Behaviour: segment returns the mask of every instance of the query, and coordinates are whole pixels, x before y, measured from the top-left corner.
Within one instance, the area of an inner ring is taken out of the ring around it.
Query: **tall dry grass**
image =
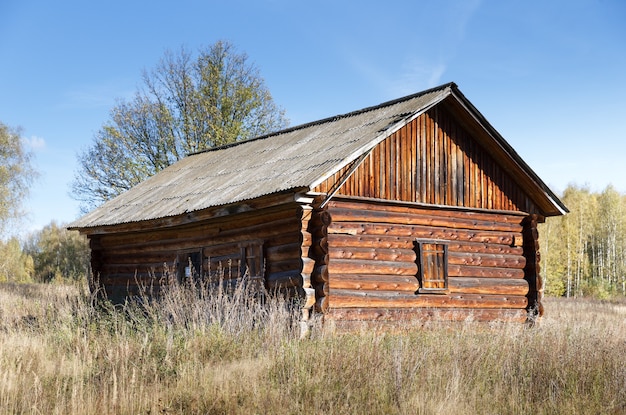
[[[300,341],[295,317],[281,300],[259,302],[243,290],[233,295],[208,296],[183,286],[167,291],[158,303],[146,302],[121,308],[93,306],[90,296],[74,286],[0,286],[0,406],[2,413],[88,414],[267,413],[496,414],[575,414],[626,413],[626,372],[623,363],[626,352],[626,303],[548,299],[546,318],[532,329],[517,325],[463,323],[459,324],[429,323],[390,332],[363,331],[346,333],[315,330],[310,338]]]

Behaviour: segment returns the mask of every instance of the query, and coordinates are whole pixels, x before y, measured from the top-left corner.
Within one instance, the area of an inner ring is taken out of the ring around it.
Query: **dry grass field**
[[[193,290],[177,289],[167,293],[160,303],[124,308],[94,307],[87,293],[74,286],[36,285],[0,285],[0,409],[1,413],[40,414],[290,414],[313,413],[336,414],[626,414],[626,302],[603,302],[586,299],[547,299],[545,318],[534,328],[517,325],[463,323],[459,324],[427,323],[388,332],[362,331],[346,333],[316,330],[308,339],[300,340],[297,327],[282,303],[269,301],[263,307],[240,291],[233,296],[203,297]]]

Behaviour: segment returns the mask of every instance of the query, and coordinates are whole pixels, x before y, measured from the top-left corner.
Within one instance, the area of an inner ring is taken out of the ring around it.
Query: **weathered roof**
[[[382,140],[414,118],[451,95],[466,101],[453,82],[435,88],[376,106],[287,129],[273,134],[191,155],[177,162],[124,193],[102,205],[71,224],[74,229],[97,227],[171,217],[218,206],[244,201],[287,190],[309,190],[375,146]],[[543,193],[560,205],[558,200],[532,171],[520,160],[524,168]],[[502,140],[513,157],[519,158],[494,129],[497,140]]]

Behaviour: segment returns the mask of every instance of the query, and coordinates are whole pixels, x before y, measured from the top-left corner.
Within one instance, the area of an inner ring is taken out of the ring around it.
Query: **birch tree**
[[[594,260],[594,277],[604,286],[613,289],[624,285],[624,274],[626,274],[626,205],[624,201],[624,196],[620,195],[612,186],[608,186],[598,197],[598,210],[592,252]]]
[[[24,200],[27,196],[31,185],[37,174],[31,164],[32,153],[28,151],[22,139],[22,133],[20,128],[12,128],[0,122],[0,237],[4,237],[8,226],[23,215],[22,205]]]
[[[594,230],[597,207],[596,198],[587,187],[568,186],[563,195],[563,201],[570,209],[570,214],[566,215],[562,220],[563,233],[562,237],[565,243],[565,248],[567,252],[566,269],[567,282],[566,287],[566,296],[580,295],[584,280],[588,279],[590,271],[588,252],[592,234]]]
[[[597,297],[606,297],[617,294],[626,295],[626,196],[621,194],[613,187],[609,186],[600,193],[593,193],[586,187],[571,185],[563,193],[561,198],[570,211],[567,215],[556,218],[549,218],[540,230],[542,241],[541,245],[542,267],[544,273],[546,294],[569,296],[589,295]]]

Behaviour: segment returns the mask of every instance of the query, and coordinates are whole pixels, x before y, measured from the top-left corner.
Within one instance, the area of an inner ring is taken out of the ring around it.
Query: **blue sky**
[[[33,187],[26,207],[29,212],[23,230],[35,230],[54,220],[65,224],[79,216],[78,204],[68,194],[77,167],[76,156],[89,145],[118,99],[130,98],[141,82],[142,70],[154,67],[167,49],[188,48],[194,51],[221,39],[230,41],[258,67],[277,104],[284,108],[293,125],[362,108],[451,81],[456,82],[461,90],[547,184],[559,193],[571,182],[599,191],[611,184],[626,193],[626,3],[620,0],[514,1],[497,0],[383,1],[345,1],[231,0],[227,2],[193,0],[165,1],[110,0],[105,2],[30,0],[1,0],[0,5],[0,121],[12,127],[20,126],[35,155],[34,163],[41,175]]]

